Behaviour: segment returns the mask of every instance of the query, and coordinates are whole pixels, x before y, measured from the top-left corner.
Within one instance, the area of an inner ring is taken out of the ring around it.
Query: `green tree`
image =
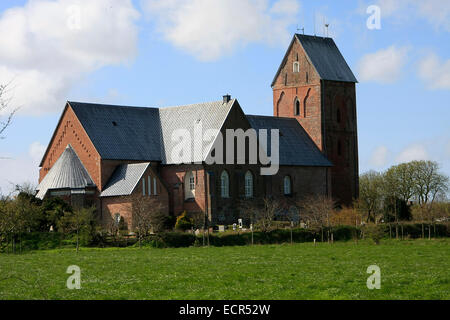
[[[83,232],[84,233],[91,236],[93,229],[95,220],[94,219],[95,207],[88,208],[76,208],[72,211],[65,211],[58,224],[58,229],[65,233],[72,234],[76,234],[76,249],[77,253],[79,252],[80,236]]]
[[[374,171],[369,171],[369,172],[362,174],[359,179],[360,189],[360,197],[357,203],[358,208],[363,211],[367,214],[366,222],[377,222],[377,218],[383,211],[383,205],[385,197],[385,179],[384,175],[378,172]]]

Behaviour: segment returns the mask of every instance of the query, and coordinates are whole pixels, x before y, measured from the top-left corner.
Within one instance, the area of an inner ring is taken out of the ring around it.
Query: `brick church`
[[[237,100],[225,95],[221,101],[162,108],[119,106],[74,102],[67,102],[40,165],[39,185],[37,191],[37,198],[61,197],[75,205],[96,205],[99,219],[104,222],[122,217],[131,228],[133,221],[130,198],[136,194],[161,203],[166,213],[176,216],[183,212],[206,215],[210,225],[235,223],[239,217],[238,200],[248,198],[261,199],[265,197],[300,199],[309,194],[319,194],[331,196],[341,204],[350,204],[358,195],[358,158],[355,77],[332,39],[296,34],[293,38],[272,83],[274,116],[246,115]],[[261,164],[208,164],[202,154],[191,163],[180,164],[172,158],[175,145],[171,138],[173,131],[182,128],[193,133],[195,124],[201,122],[205,129],[214,129],[224,134],[227,129],[279,130],[279,169],[276,175],[260,175]]]

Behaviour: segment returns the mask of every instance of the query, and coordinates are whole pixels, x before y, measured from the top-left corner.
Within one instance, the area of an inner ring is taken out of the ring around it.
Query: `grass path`
[[[450,299],[450,239],[439,240],[387,241],[378,246],[368,243],[352,243],[318,244],[315,248],[311,243],[260,246],[163,249],[138,248],[112,249],[83,249],[78,255],[72,250],[37,251],[21,255],[0,255],[0,299],[222,299]],[[67,290],[66,285],[67,275],[66,270],[69,265],[78,265],[81,269],[81,290]],[[366,286],[367,275],[366,270],[369,265],[378,265],[381,269],[381,290],[368,290]]]

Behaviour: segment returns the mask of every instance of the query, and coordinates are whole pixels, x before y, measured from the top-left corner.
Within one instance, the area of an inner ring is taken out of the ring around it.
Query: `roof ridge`
[[[224,104],[223,101],[219,100],[215,100],[217,101],[209,101],[197,103],[195,103],[184,105],[176,105],[160,107],[160,110],[177,108],[190,107],[203,105],[212,104]],[[235,100],[237,100],[236,98],[232,98],[227,104],[231,104],[234,103]]]
[[[159,107],[143,106],[131,106],[125,105],[107,104],[101,103],[87,102],[71,101],[67,101],[67,103],[69,103],[72,107],[72,104],[84,105],[97,106],[111,107],[116,108],[127,108],[146,109],[159,109]]]

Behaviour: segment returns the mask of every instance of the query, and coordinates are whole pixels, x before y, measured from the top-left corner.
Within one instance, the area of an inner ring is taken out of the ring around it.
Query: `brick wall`
[[[356,91],[354,83],[330,81],[323,81],[310,63],[303,49],[296,39],[289,51],[279,74],[273,86],[273,93],[274,115],[279,116],[296,118],[319,148],[334,165],[330,172],[332,196],[343,204],[349,205],[359,194],[358,169],[358,151],[356,105]],[[300,65],[300,72],[293,73],[293,65],[297,60]],[[297,99],[300,103],[300,115],[296,114],[295,104]]]
[[[292,117],[297,119],[321,151],[323,146],[321,127],[322,116],[321,111],[321,96],[320,77],[311,64],[308,59],[305,52],[296,39],[289,52],[278,76],[273,87],[273,95],[274,115],[281,117]],[[299,72],[294,72],[293,66],[294,62],[299,62]],[[299,115],[296,114],[296,100],[300,102]]]
[[[67,105],[60,120],[49,145],[48,150],[43,159],[39,177],[39,182],[43,181],[42,180],[66,148],[69,143],[75,151],[88,172],[96,185],[100,188],[101,186],[100,167],[100,156],[74,113],[71,107]]]
[[[105,197],[101,198],[101,219],[104,224],[113,219],[116,213],[118,213],[125,218],[124,219],[129,229],[133,230],[132,203],[132,197],[128,196],[124,196],[120,197]],[[144,173],[142,177],[145,178],[146,188],[146,193],[145,197],[150,201],[156,200],[161,203],[164,211],[169,215],[169,194],[158,173],[150,166]],[[141,178],[132,194],[133,195],[142,195],[143,193],[142,178]],[[148,195],[148,179],[149,175],[152,179],[152,188],[151,186],[152,195]],[[154,195],[153,177],[157,179],[157,194]]]

